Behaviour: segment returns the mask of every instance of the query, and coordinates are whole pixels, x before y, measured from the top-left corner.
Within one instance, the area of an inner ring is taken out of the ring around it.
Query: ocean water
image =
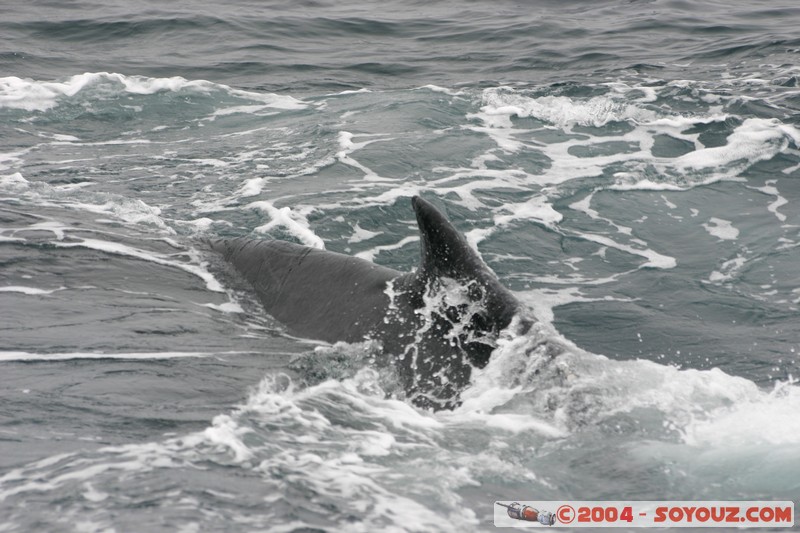
[[[0,20],[0,532],[63,531],[475,532],[492,530],[494,500],[800,500],[800,167],[800,7],[791,1],[496,1],[94,2],[70,2],[5,2]],[[417,266],[419,244],[410,198],[417,193],[440,206],[539,322],[525,337],[504,333],[488,367],[474,373],[460,408],[433,413],[416,408],[392,385],[391,370],[373,365],[374,345],[328,345],[287,335],[202,241],[213,236],[249,236],[284,239],[351,254],[407,272]],[[533,347],[551,344],[565,349],[551,361]]]

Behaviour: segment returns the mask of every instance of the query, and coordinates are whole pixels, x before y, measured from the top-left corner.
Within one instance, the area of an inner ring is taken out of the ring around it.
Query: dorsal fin
[[[449,221],[446,217],[429,202],[415,195],[412,199],[412,205],[415,211],[420,233],[421,244],[420,248],[421,258],[420,266],[417,273],[417,277],[426,281],[434,277],[445,276],[460,280],[473,280],[483,281],[487,273],[493,276],[477,253],[467,242],[465,238]]]
[[[449,221],[446,217],[429,202],[415,195],[411,200],[419,226],[421,245],[421,263],[413,281],[421,292],[431,281],[444,276],[455,279],[462,283],[478,282],[474,294],[482,299],[493,330],[498,331],[508,325],[519,308],[519,304],[514,296],[502,285],[495,274],[483,261],[477,252],[467,243],[466,239]],[[490,324],[484,324],[484,328]]]

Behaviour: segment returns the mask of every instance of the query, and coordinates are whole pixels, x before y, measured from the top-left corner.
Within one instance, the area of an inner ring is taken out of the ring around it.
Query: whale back
[[[402,273],[358,258],[299,245],[285,241],[236,238],[211,241],[212,248],[223,255],[254,288],[265,310],[285,326],[294,335],[333,343],[338,341],[357,342],[364,340],[376,327],[385,312],[388,301],[385,291],[388,282]]]
[[[458,230],[430,202],[416,196],[412,200],[420,232],[420,264],[414,272],[406,274],[358,258],[281,241],[244,238],[222,239],[211,242],[211,247],[225,257],[254,288],[266,311],[285,326],[293,335],[330,342],[358,342],[369,339],[380,341],[387,359],[392,361],[407,396],[418,406],[435,409],[456,407],[460,392],[469,382],[472,368],[486,366],[499,333],[511,323],[520,305]]]

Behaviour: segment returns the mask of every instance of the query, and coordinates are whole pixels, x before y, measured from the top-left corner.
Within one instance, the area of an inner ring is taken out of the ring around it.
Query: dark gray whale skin
[[[519,309],[519,304],[443,214],[427,201],[415,195],[412,201],[420,232],[421,262],[416,272],[404,273],[358,258],[281,241],[244,238],[214,240],[210,243],[254,288],[266,311],[297,336],[334,343],[340,341],[351,343],[372,339],[381,342],[383,353],[393,362],[408,397],[418,406],[431,409],[452,408],[458,405],[460,391],[469,383],[471,368],[487,365],[498,333],[508,326]],[[442,289],[445,278],[457,281],[470,303],[441,304],[427,310],[425,301]]]

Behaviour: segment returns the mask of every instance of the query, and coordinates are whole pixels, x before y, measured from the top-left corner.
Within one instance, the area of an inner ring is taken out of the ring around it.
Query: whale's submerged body
[[[380,341],[383,352],[392,358],[408,397],[418,406],[435,409],[452,408],[458,404],[460,391],[469,383],[471,368],[486,366],[498,334],[511,323],[519,308],[518,302],[440,211],[419,196],[411,199],[419,226],[421,242],[421,264],[415,272],[404,273],[358,258],[281,241],[244,238],[211,241],[212,248],[223,255],[253,286],[266,311],[298,336],[329,342],[359,342],[370,339]]]

